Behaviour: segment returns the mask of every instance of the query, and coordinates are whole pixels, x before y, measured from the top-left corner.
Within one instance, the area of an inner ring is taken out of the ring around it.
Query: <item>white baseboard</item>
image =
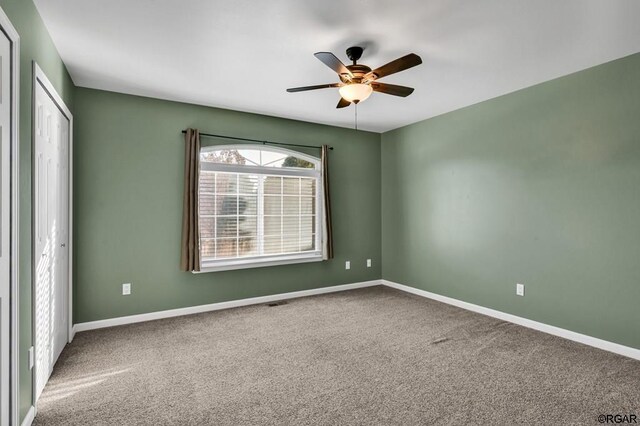
[[[21,422],[21,426],[31,426],[35,418],[36,412],[35,406],[31,406],[24,419],[22,423]]]
[[[459,300],[390,281],[382,279],[382,284],[386,286],[441,302],[492,317],[550,334],[597,348],[635,359],[640,360],[640,349],[633,348],[579,333],[546,324],[503,312],[484,307]]]
[[[640,360],[640,349],[633,348],[532,320],[459,300],[445,296],[386,280],[374,280],[363,282],[264,296],[196,306],[121,317],[75,324],[72,331],[72,336],[77,332],[174,317],[258,304],[263,304],[276,301],[369,287],[379,285],[383,285],[434,300],[533,329],[597,348],[635,359]],[[32,420],[35,415],[35,410],[32,414]]]
[[[336,292],[381,285],[381,280],[368,281],[313,289],[244,299],[216,303],[149,313],[74,324],[73,328],[72,337],[77,332],[142,322],[160,319],[194,314],[238,307],[259,304],[263,304],[283,300]]]

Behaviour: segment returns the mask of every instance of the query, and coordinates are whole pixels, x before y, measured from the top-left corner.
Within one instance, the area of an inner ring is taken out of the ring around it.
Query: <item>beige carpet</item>
[[[640,413],[640,362],[384,287],[378,287],[293,300],[281,306],[254,306],[86,332],[77,334],[73,343],[65,349],[38,404],[37,425],[288,425],[535,424],[597,424],[598,414]]]

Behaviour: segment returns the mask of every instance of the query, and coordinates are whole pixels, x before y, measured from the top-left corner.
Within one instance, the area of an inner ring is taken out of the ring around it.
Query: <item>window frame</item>
[[[273,152],[296,157],[314,164],[314,169],[290,168],[281,168],[253,165],[244,165],[217,163],[199,161],[198,182],[198,199],[200,195],[200,171],[207,171],[225,173],[255,174],[261,176],[300,177],[311,177],[316,179],[316,191],[315,195],[316,207],[314,212],[315,218],[315,250],[306,252],[251,256],[210,260],[203,259],[200,238],[198,242],[198,248],[200,255],[200,270],[193,273],[201,273],[272,266],[314,262],[323,261],[323,222],[324,218],[323,187],[323,180],[321,162],[319,158],[297,151],[278,147],[250,144],[233,144],[231,145],[213,145],[200,148],[199,156],[209,151],[230,150],[255,150]],[[258,223],[264,219],[264,215],[257,214]],[[258,239],[263,238],[258,224]],[[265,194],[258,194],[259,204],[263,202],[260,198]],[[197,217],[200,218],[200,210]],[[200,219],[197,226],[200,227]]]

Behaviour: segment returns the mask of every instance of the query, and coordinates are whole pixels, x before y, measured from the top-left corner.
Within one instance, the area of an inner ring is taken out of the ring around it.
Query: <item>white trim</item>
[[[31,406],[24,419],[22,423],[21,422],[21,426],[31,426],[35,418],[36,414],[36,410],[35,406]]]
[[[521,317],[448,297],[382,279],[382,284],[389,287],[420,296],[431,299],[471,311],[506,321],[539,331],[553,335],[624,356],[635,359],[640,360],[640,349],[630,347],[582,334],[554,326]]]
[[[74,333],[79,332],[161,319],[245,306],[268,303],[276,301],[316,295],[382,285],[475,312],[580,343],[628,357],[640,360],[640,350],[557,327],[455,299],[382,279],[342,285],[243,299],[169,310],[82,323],[74,325]]]
[[[286,255],[267,256],[243,258],[235,258],[231,260],[223,260],[201,261],[201,271],[191,271],[195,274],[223,271],[254,268],[294,264],[302,263],[319,262],[323,261],[323,257],[321,253],[317,252],[301,253]]]
[[[161,319],[226,309],[259,304],[263,304],[283,300],[350,290],[381,285],[381,280],[368,281],[334,286],[284,293],[216,303],[149,313],[74,324],[75,332],[79,332],[109,327],[117,326]]]
[[[40,67],[36,61],[33,61],[33,72],[34,82],[39,81],[42,85],[47,91],[57,105],[67,118],[71,121],[73,116],[69,109],[66,105],[61,97],[57,92],[54,86]]]
[[[67,232],[68,236],[67,246],[68,250],[68,281],[67,285],[68,297],[68,320],[67,341],[71,342],[75,334],[73,327],[73,290],[72,286],[73,278],[73,126],[73,115],[51,82],[35,60],[33,61],[32,100],[32,117],[35,117],[36,97],[36,87],[39,83],[52,99],[56,105],[69,121],[68,162],[68,228]],[[32,336],[35,337],[36,311],[34,304],[35,290],[35,259],[32,259]],[[32,376],[32,400],[36,407],[36,388],[37,366],[34,365]],[[35,149],[35,123],[36,119],[32,119],[32,148]],[[32,232],[32,255],[35,247],[35,232]],[[35,210],[32,209],[32,231],[35,229],[34,224],[34,218]],[[34,198],[35,191],[32,190],[32,206],[36,206]],[[33,176],[36,168],[32,166],[31,175]],[[34,340],[34,351],[36,342]],[[31,182],[35,182],[34,178]]]
[[[10,275],[10,355],[9,359],[10,367],[10,383],[9,420],[10,424],[18,424],[19,412],[18,398],[19,392],[18,384],[19,352],[19,289],[18,285],[19,279],[19,151],[19,122],[20,40],[19,34],[2,8],[0,6],[0,27],[7,35],[11,44],[11,80],[10,84],[11,96],[11,128],[10,132],[11,144],[10,170],[11,188],[10,203],[11,207],[10,240]]]

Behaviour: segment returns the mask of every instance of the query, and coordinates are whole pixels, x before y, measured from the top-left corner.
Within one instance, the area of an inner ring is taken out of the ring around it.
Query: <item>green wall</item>
[[[50,80],[69,108],[73,111],[73,98],[74,86],[34,5],[31,0],[0,0],[0,5],[20,35],[20,91],[19,95],[20,109],[20,140],[19,161],[20,173],[19,192],[20,226],[19,241],[20,245],[19,274],[19,334],[19,394],[20,418],[23,419],[32,403],[32,377],[28,365],[28,349],[32,345],[31,274],[31,177],[32,143],[31,134],[33,61],[35,60]]]
[[[380,134],[371,133],[264,116],[94,90],[78,88],[76,94],[74,161],[74,249],[75,255],[74,323],[279,293],[377,279],[381,278]],[[335,241],[335,259],[331,261],[224,272],[193,274],[179,271],[184,145],[181,130],[189,127],[227,135],[310,145],[328,144],[336,148],[330,154],[330,171]],[[132,282],[132,295],[121,296],[121,283]],[[344,260],[352,260],[351,270],[344,270]],[[366,258],[373,258],[373,268],[366,268]]]
[[[383,278],[425,290],[640,349],[640,173],[640,53],[596,67],[383,134],[382,153]],[[526,297],[515,296],[515,283],[526,284]]]
[[[36,60],[75,115],[74,168],[75,262],[74,323],[311,288],[384,278],[640,349],[640,310],[636,309],[640,294],[640,121],[640,54],[616,61],[380,135],[277,118],[98,91],[75,88],[31,0],[0,0],[0,5],[21,35],[20,138],[20,416],[22,420],[32,403],[31,373],[27,364],[27,351],[31,344],[31,136],[32,60]],[[182,183],[182,138],[179,130],[188,127],[245,137],[318,145],[325,143],[336,146],[330,157],[336,257],[335,261],[195,275],[178,271]],[[132,296],[120,296],[120,284],[132,281]],[[515,296],[515,282],[526,283],[526,297]],[[344,271],[344,260],[352,260],[352,270]],[[373,268],[365,268],[365,258],[373,258]]]

